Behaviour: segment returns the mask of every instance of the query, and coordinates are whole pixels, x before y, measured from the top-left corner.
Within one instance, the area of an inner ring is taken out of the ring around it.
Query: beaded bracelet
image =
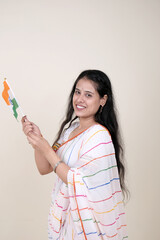
[[[56,173],[56,169],[60,163],[63,163],[63,161],[61,160],[55,164],[53,171]]]

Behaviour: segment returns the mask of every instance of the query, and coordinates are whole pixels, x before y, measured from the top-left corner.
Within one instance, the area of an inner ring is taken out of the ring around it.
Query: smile
[[[80,105],[76,105],[76,108],[79,110],[85,109],[86,107]]]

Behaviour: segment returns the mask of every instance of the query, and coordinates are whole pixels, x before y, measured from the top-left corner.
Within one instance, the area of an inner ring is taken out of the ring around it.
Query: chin
[[[75,113],[77,117],[81,118],[79,117],[86,117],[84,115],[79,113]]]

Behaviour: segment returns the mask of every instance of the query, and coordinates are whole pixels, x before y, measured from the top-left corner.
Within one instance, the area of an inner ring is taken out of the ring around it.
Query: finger
[[[23,129],[27,127],[27,126],[31,126],[33,125],[29,122],[24,122],[22,126],[23,126]]]
[[[31,122],[27,121],[29,122],[24,122],[23,125],[23,127],[29,126],[33,126]]]
[[[25,131],[25,128],[29,126],[33,127],[32,128],[32,131],[38,135],[41,136],[40,130],[39,129],[33,122],[27,121],[28,122],[23,122],[22,127],[23,125],[23,131]]]
[[[26,114],[23,118],[22,116],[21,122],[23,123],[27,121],[27,117]]]
[[[40,131],[39,128],[35,123],[31,122],[30,122],[34,128]]]
[[[28,134],[28,136],[32,139],[37,142],[39,140],[40,140],[41,137],[37,134],[32,131],[31,130]]]
[[[33,127],[32,133],[35,134],[33,135],[40,137],[38,138],[42,137],[42,134],[38,132],[35,131]]]
[[[36,126],[33,122],[32,124],[33,128],[33,132],[39,136],[42,136],[41,132],[38,126]]]
[[[31,128],[29,128],[25,130],[25,134],[28,135],[30,135],[28,134],[34,130]]]
[[[23,130],[25,134],[28,133],[30,132],[28,131],[33,131],[33,129],[32,125],[29,124],[25,126],[24,125]]]
[[[22,126],[22,128],[25,134],[26,134],[26,130],[27,132],[28,134],[28,129],[31,129],[29,130],[34,131],[34,129],[32,123],[31,124],[28,120],[28,122],[24,122]]]
[[[23,132],[27,126],[29,126],[27,127],[31,126],[31,124],[28,120],[28,122],[22,122],[22,126]]]

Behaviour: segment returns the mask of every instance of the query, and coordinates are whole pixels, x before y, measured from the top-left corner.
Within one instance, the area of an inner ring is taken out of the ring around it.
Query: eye
[[[75,90],[74,94],[75,93],[77,95],[81,94],[80,93],[80,91],[79,90]]]
[[[92,97],[92,95],[88,93],[86,93],[86,97]]]

